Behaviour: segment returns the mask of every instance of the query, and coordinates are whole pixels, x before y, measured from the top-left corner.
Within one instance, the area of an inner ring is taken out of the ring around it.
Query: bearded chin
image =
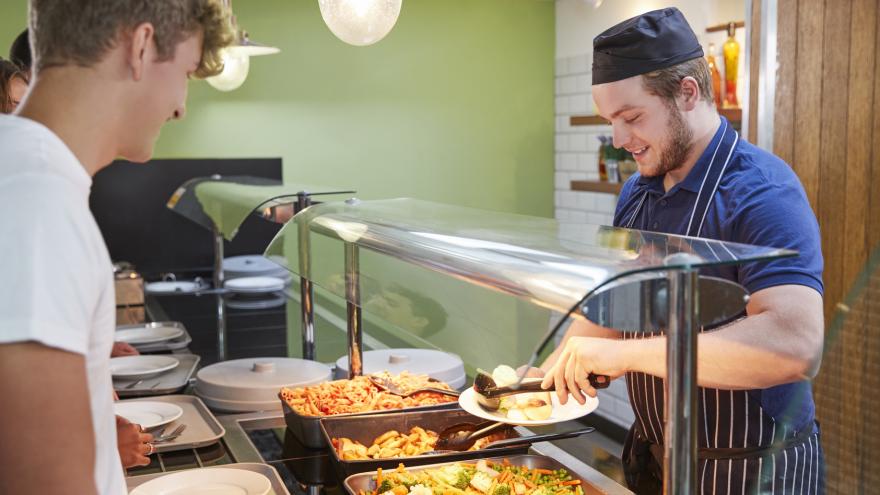
[[[662,176],[669,172],[680,168],[686,160],[692,149],[693,145],[693,132],[687,125],[680,111],[675,106],[669,106],[669,117],[667,122],[668,132],[665,146],[661,154],[659,163],[657,167],[656,172],[653,176]]]

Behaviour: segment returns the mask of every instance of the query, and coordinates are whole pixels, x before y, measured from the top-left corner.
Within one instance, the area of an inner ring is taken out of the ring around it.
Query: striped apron
[[[700,387],[698,391],[698,448],[697,485],[701,494],[824,494],[822,451],[819,444],[818,428],[810,423],[808,431],[796,431],[765,413],[760,403],[750,391],[713,389]],[[662,473],[662,447],[664,440],[664,379],[643,373],[629,372],[626,376],[627,391],[636,417],[624,450],[625,466],[635,456],[640,444],[654,463],[652,474]],[[716,147],[693,208],[685,235],[699,237],[709,208],[739,139],[738,133],[722,118],[723,134]],[[632,229],[648,195],[645,191],[634,212],[624,226]],[[623,339],[640,339],[662,335],[662,332],[644,333],[623,333]],[[651,493],[662,489],[660,483],[642,485],[641,493]]]

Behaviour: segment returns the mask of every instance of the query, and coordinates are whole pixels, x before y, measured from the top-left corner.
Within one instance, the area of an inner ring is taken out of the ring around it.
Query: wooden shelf
[[[580,191],[606,193],[619,195],[623,185],[622,183],[613,183],[598,181],[587,181],[582,180],[578,181],[571,181],[570,186],[572,191]]]
[[[709,33],[723,31],[727,31],[729,23],[717,24],[719,25],[711,26],[706,28],[706,32]],[[735,28],[745,28],[745,22],[743,21],[734,21]]]
[[[611,125],[608,121],[601,117],[597,115],[588,115],[584,116],[570,116],[570,126],[579,126],[602,125]]]

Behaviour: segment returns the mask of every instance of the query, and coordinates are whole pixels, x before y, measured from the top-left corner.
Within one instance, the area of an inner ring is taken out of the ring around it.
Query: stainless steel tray
[[[460,409],[447,410],[417,411],[384,414],[365,421],[358,417],[329,417],[321,420],[321,428],[327,445],[331,445],[332,438],[346,437],[367,446],[371,445],[374,439],[385,432],[392,430],[407,432],[415,425],[438,433],[449,426],[462,423],[481,423],[485,421]],[[507,456],[527,453],[531,443],[526,441],[522,445],[463,452],[382,459],[356,460],[341,460],[335,449],[331,448],[331,459],[341,480],[353,474],[379,469],[394,469],[400,462],[407,466],[412,466],[481,458],[489,456]],[[513,438],[521,436],[512,426],[502,430],[505,438]]]
[[[120,397],[140,397],[173,394],[181,391],[187,386],[201,359],[197,354],[173,354],[172,357],[178,359],[180,363],[176,368],[160,375],[142,380],[139,384],[130,388],[126,388],[139,380],[113,380],[114,389]]]
[[[574,470],[549,457],[538,455],[518,455],[514,456],[509,456],[485,458],[499,462],[506,458],[512,465],[525,466],[531,469],[547,469],[552,470],[565,469],[571,474],[573,479],[578,479],[575,474]],[[345,479],[343,485],[350,495],[358,495],[360,489],[369,494],[375,487],[375,483],[376,471],[352,475]],[[585,495],[589,495],[602,493],[601,491],[597,491],[588,483],[582,479],[582,485]],[[455,462],[445,462],[417,467],[410,470],[408,465],[408,470],[413,471],[417,471],[447,465]]]
[[[116,327],[116,331],[129,329],[142,328],[165,327],[175,327],[180,329],[184,332],[182,336],[170,340],[147,344],[131,344],[142,353],[172,351],[186,348],[192,341],[191,337],[183,324],[175,321],[164,321],[160,322],[154,322],[126,325]]]
[[[272,485],[272,495],[290,495],[282,480],[274,467],[266,464],[254,463],[235,463],[213,467],[220,468],[226,468],[239,469],[251,471],[264,475],[269,479]],[[129,492],[135,488],[151,480],[176,472],[182,472],[181,470],[167,473],[159,473],[129,477],[126,480],[127,489]],[[199,469],[212,469],[212,467],[207,467]]]
[[[171,423],[165,430],[170,431],[180,424],[185,424],[188,426],[176,440],[156,445],[156,451],[160,453],[202,447],[216,443],[225,434],[225,430],[222,426],[199,398],[188,395],[170,395],[168,396],[134,399],[129,401],[155,401],[172,403],[182,408],[183,414],[179,419]]]
[[[375,411],[360,413],[352,413],[327,416],[307,416],[301,415],[290,408],[284,399],[279,395],[287,427],[301,443],[307,447],[318,449],[326,447],[328,444],[321,429],[320,421],[324,418],[361,417],[415,411],[423,411],[445,409],[454,409],[458,407],[457,402],[411,408]]]

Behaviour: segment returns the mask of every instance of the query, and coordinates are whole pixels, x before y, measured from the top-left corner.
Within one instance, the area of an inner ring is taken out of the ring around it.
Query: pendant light
[[[394,26],[399,16],[402,0],[318,0],[321,13],[323,19],[333,34],[341,40],[349,44],[357,46],[364,46],[373,44],[384,38]]]
[[[280,53],[279,48],[261,44],[250,40],[247,32],[239,29],[237,25],[236,17],[231,15],[232,26],[238,38],[235,43],[223,49],[222,56],[224,67],[220,74],[207,78],[208,84],[221,91],[231,91],[241,86],[247,77],[249,70],[250,57]],[[232,15],[232,9],[231,0],[225,0],[224,4]]]

